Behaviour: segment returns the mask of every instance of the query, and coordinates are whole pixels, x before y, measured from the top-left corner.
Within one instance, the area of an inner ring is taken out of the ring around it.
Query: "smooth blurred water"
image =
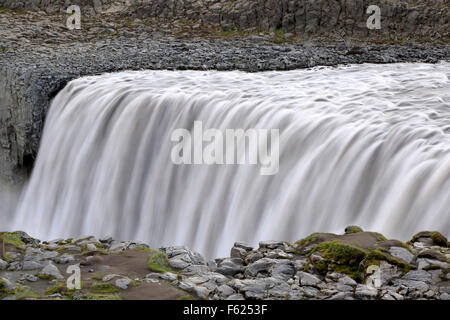
[[[1,218],[2,229],[19,229],[44,239],[85,235],[109,235],[125,240],[137,239],[149,242],[152,246],[185,245],[209,257],[227,255],[234,241],[240,240],[255,244],[260,240],[272,239],[294,241],[316,231],[342,232],[345,226],[352,224],[406,241],[417,231],[434,229],[450,237],[450,63],[414,64],[363,65],[282,72],[247,73],[242,72],[158,71],[126,72],[78,79],[71,82],[58,94],[51,105],[34,171],[13,218]],[[169,155],[174,144],[170,140],[171,131],[178,128],[191,128],[195,120],[202,120],[204,128],[230,129],[251,128],[280,129],[280,169],[275,176],[261,176],[256,165],[174,165]]]

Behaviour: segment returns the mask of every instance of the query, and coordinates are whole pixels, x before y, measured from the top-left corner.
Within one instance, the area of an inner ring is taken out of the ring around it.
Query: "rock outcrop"
[[[15,9],[40,9],[50,13],[64,12],[69,5],[75,4],[80,6],[86,15],[93,15],[110,12],[119,12],[126,17],[137,17],[142,19],[153,18],[157,19],[162,23],[176,23],[182,21],[202,27],[209,28],[219,28],[224,31],[235,30],[243,30],[251,28],[261,31],[273,31],[278,30],[304,37],[325,34],[341,37],[345,36],[362,37],[372,36],[377,38],[381,36],[396,39],[404,37],[429,37],[435,39],[448,39],[449,33],[450,4],[448,0],[435,0],[431,1],[409,0],[390,1],[386,0],[272,0],[143,0],[124,1],[104,0],[35,0],[31,1],[23,0],[0,0],[0,7]],[[367,28],[366,23],[369,16],[366,9],[372,5],[377,5],[381,9],[382,25],[381,30],[372,31]]]

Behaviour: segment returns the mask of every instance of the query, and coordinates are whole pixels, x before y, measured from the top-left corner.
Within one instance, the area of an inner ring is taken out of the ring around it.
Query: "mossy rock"
[[[298,241],[295,243],[297,252],[301,254],[309,253],[315,247],[313,246],[323,242],[338,240],[337,241],[357,247],[364,250],[373,249],[386,245],[391,246],[403,246],[402,242],[395,240],[388,240],[382,235],[376,232],[357,232],[340,235],[330,233],[314,233],[307,237]]]
[[[377,265],[379,266],[381,261],[385,261],[400,268],[403,272],[403,274],[405,274],[413,268],[412,266],[404,261],[403,261],[392,256],[387,252],[386,253],[383,249],[379,248],[380,249],[369,250],[363,262],[364,264],[364,268],[366,268],[370,266],[371,265]]]
[[[119,294],[83,294],[82,296],[81,294],[80,300],[122,300],[122,299]]]
[[[63,294],[66,290],[65,284],[62,282],[60,282],[56,284],[47,288],[45,291],[45,294],[49,296],[50,295],[54,294],[59,293]]]
[[[335,240],[319,243],[311,252],[311,254],[319,254],[323,259],[319,261],[310,259],[309,262],[312,263],[316,270],[325,275],[328,271],[332,271],[340,273],[344,273],[355,279],[360,279],[360,272],[359,268],[360,264],[366,257],[366,252],[358,247]]]
[[[349,226],[345,228],[345,234],[359,233],[364,231],[363,230],[363,229],[357,226]]]
[[[446,258],[446,256],[439,252],[435,250],[429,249],[425,249],[427,250],[422,250],[421,252],[417,254],[417,258],[424,258],[441,261],[441,262],[445,262],[449,263],[449,259]]]
[[[89,289],[91,292],[102,293],[115,293],[120,291],[114,286],[110,284],[106,283],[94,282]]]
[[[296,242],[296,249],[298,254],[303,255],[307,255],[309,263],[306,267],[307,269],[311,263],[317,271],[325,276],[329,271],[334,272],[343,273],[358,281],[363,280],[364,274],[364,269],[371,265],[379,265],[382,260],[398,267],[405,272],[409,271],[413,266],[402,260],[395,258],[389,253],[389,249],[393,247],[402,247],[411,251],[407,245],[397,240],[389,240],[377,232],[362,232],[355,232],[339,235],[328,233],[315,233],[303,239]],[[318,255],[323,259],[311,259],[312,254]]]
[[[19,233],[20,232],[3,232],[1,233],[0,234],[0,238],[5,244],[9,244],[16,247],[21,247],[25,246],[25,243],[22,241],[21,236]]]
[[[31,288],[27,287],[21,287],[17,289],[13,295],[13,299],[18,300],[33,299],[37,299],[41,297],[36,293],[31,290]]]
[[[6,296],[11,295],[15,293],[15,291],[13,291],[7,290],[7,287],[5,283],[1,278],[0,280],[0,299],[4,298]]]
[[[312,250],[312,245],[331,240],[336,238],[337,235],[332,233],[323,233],[317,232],[295,242],[294,247],[299,253],[307,253],[307,252]]]
[[[171,270],[168,264],[168,260],[166,255],[162,252],[154,250],[152,250],[152,256],[149,258],[148,263],[148,267],[151,271],[156,272],[164,273],[170,271],[172,271]]]
[[[414,235],[410,241],[407,243],[413,243],[419,241],[419,239],[426,239],[428,238],[430,240],[431,244],[443,247],[448,247],[448,242],[447,238],[437,231],[423,231]]]

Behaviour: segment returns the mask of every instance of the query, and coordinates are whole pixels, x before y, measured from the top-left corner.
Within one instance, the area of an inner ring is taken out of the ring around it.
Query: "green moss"
[[[190,295],[183,295],[185,296],[181,296],[176,299],[177,300],[193,300],[193,297]]]
[[[149,258],[148,263],[148,267],[151,271],[164,273],[170,271],[170,267],[168,266],[167,257],[164,253],[160,252],[161,251],[152,250],[153,253],[151,257]]]
[[[57,293],[62,293],[66,291],[66,288],[64,283],[63,282],[59,282],[53,286],[47,288],[45,292],[47,296],[48,295],[51,295]]]
[[[16,15],[27,14],[29,11],[25,9],[14,9],[0,8],[0,14],[8,14],[8,13]]]
[[[100,275],[94,275],[93,274],[92,279],[97,280],[101,280],[104,278]]]
[[[53,278],[52,276],[44,274],[38,274],[37,277],[43,280],[52,280]]]
[[[93,283],[89,289],[89,290],[93,292],[104,293],[115,293],[120,291],[117,288],[110,284],[106,283],[102,283],[96,282],[97,283]]]
[[[297,242],[294,243],[298,246],[307,246],[312,243],[316,241],[317,241],[317,235],[320,233],[313,233],[307,237],[297,241]]]
[[[98,246],[97,245],[95,250],[88,250],[86,245],[84,245],[81,247],[82,249],[81,255],[86,255],[87,253],[94,252],[99,252],[105,255],[109,255],[109,252],[100,246],[100,247]]]
[[[412,243],[416,242],[419,238],[423,237],[427,237],[431,238],[434,244],[440,246],[444,247],[448,247],[448,243],[447,238],[437,231],[423,231],[414,235],[410,241],[408,241],[408,243]]]
[[[363,232],[363,229],[357,226],[349,226],[345,228],[345,234],[350,234]]]
[[[11,295],[15,293],[14,291],[10,291],[6,289],[6,286],[4,281],[0,279],[0,299],[1,299],[6,296]]]
[[[14,232],[3,232],[2,234],[1,232],[0,238],[6,243],[4,244],[9,244],[14,246],[17,247],[25,246],[25,244],[21,239],[20,235],[18,233]]]
[[[370,232],[373,234],[377,236],[379,240],[378,239],[377,243],[381,243],[388,240],[385,236],[380,233],[376,232]]]
[[[369,267],[371,265],[380,265],[381,260],[382,261],[386,261],[393,265],[395,265],[401,269],[403,270],[403,274],[405,274],[409,271],[411,270],[412,266],[406,263],[399,259],[397,259],[384,252],[380,249],[376,249],[374,250],[370,250],[367,254],[364,263],[365,268]]]
[[[131,249],[132,250],[143,252],[149,253],[153,251],[149,248],[144,246],[137,246]]]
[[[79,298],[82,300],[122,300],[122,298],[117,294],[84,294]]]
[[[433,270],[437,270],[441,268],[440,265],[429,265],[425,267],[422,269],[426,271]]]
[[[443,247],[447,247],[447,238],[440,233],[441,232],[434,231],[432,232],[431,233],[431,238],[435,244]]]
[[[13,299],[18,300],[27,299],[31,298],[35,299],[39,298],[39,295],[38,295],[31,290],[28,286],[16,286],[16,290],[7,290],[4,281],[0,280],[0,300],[7,296],[12,296]]]
[[[59,293],[66,296],[67,297],[72,298],[73,293],[79,290],[75,289],[68,289],[66,286],[65,282],[58,282],[58,283],[52,286],[47,288],[45,292],[47,296],[48,295],[51,295],[57,293]],[[80,291],[83,287],[83,283],[81,280],[80,287]]]
[[[40,298],[40,296],[34,292],[28,287],[24,286],[26,287],[19,287],[15,292],[13,296],[14,299],[17,300],[32,299],[36,299]]]
[[[6,262],[10,263],[12,261],[12,257],[10,253],[6,253],[4,257],[2,258],[4,258]]]
[[[324,260],[318,261],[310,261],[319,272],[325,274],[330,270],[341,273],[344,273],[355,279],[359,278],[359,265],[364,259],[366,255],[365,251],[357,247],[334,240],[320,243],[311,252],[311,254],[315,253],[320,255]]]
[[[274,31],[274,36],[269,40],[272,42],[279,44],[280,44],[286,41],[284,34],[281,29],[282,28],[279,28]]]

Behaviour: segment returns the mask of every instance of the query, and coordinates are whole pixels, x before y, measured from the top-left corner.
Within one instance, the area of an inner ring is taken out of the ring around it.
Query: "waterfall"
[[[125,72],[80,78],[72,81],[54,98],[48,113],[38,156],[31,176],[12,219],[2,219],[1,228],[20,229],[43,239],[88,235],[104,236],[109,235],[121,240],[144,240],[152,246],[185,245],[209,257],[226,256],[234,242],[239,240],[255,245],[260,240],[272,239],[294,241],[316,231],[342,232],[345,226],[352,224],[399,239],[408,240],[416,231],[437,230],[450,237],[450,63],[434,64],[356,65],[282,72],[154,71]],[[171,161],[171,133],[178,128],[192,130],[194,121],[201,121],[205,129],[279,129],[279,171],[273,175],[261,175],[259,166],[250,164],[177,165]]]

